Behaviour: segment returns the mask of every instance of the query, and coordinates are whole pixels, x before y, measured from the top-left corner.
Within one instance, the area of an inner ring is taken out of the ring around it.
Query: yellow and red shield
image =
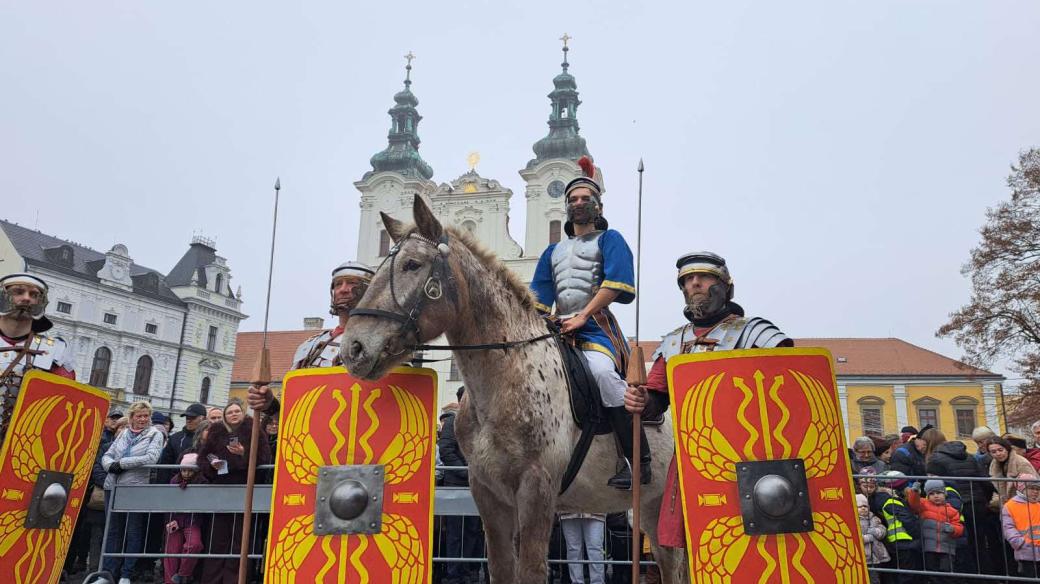
[[[398,368],[378,381],[366,381],[350,376],[343,367],[291,371],[283,381],[281,415],[268,542],[266,576],[273,584],[327,582],[408,584],[427,584],[432,576],[432,539],[437,375],[430,369]],[[315,535],[315,515],[319,468],[342,465],[384,465],[382,501],[382,525],[377,534]]]
[[[59,578],[87,487],[109,405],[109,397],[106,392],[50,373],[34,370],[24,376],[15,407],[0,455],[0,573],[18,584],[57,582]],[[54,514],[58,528],[26,528],[26,522],[33,512],[33,500],[38,478],[50,472],[73,475],[63,512],[59,520]]]
[[[725,351],[676,356],[668,361],[669,388],[675,409],[675,441],[692,581],[717,584],[756,582],[810,583],[817,582],[869,582],[861,537],[830,353],[823,349],[782,349]],[[797,522],[800,529],[762,535],[748,535],[761,527],[742,513],[742,494],[745,506],[758,501],[758,490],[753,496],[742,483],[738,489],[738,475],[754,465],[740,465],[746,462],[768,465],[759,461],[783,461],[798,471],[808,490],[794,489],[804,504],[805,519]]]

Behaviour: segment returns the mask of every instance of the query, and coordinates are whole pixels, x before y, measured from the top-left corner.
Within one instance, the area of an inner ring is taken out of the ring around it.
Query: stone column
[[[848,399],[846,385],[842,384],[838,384],[837,388],[840,407],[843,415],[844,429],[846,443],[850,445],[850,431],[849,418],[850,414],[848,406]]]
[[[909,421],[907,401],[907,394],[905,385],[895,385],[893,388],[893,395],[895,402],[898,428],[896,428],[897,433],[903,427],[909,425]]]

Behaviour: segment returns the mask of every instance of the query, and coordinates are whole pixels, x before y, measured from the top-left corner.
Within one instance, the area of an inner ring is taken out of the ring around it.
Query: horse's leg
[[[549,474],[543,467],[531,466],[523,473],[517,492],[517,508],[520,531],[518,572],[515,582],[519,584],[544,584],[547,580],[547,558],[555,507],[555,494]]]
[[[516,549],[514,541],[516,530],[516,508],[512,502],[505,501],[495,495],[490,489],[483,485],[471,470],[469,474],[470,490],[483,522],[487,549],[489,584],[508,584],[514,581],[516,569]]]

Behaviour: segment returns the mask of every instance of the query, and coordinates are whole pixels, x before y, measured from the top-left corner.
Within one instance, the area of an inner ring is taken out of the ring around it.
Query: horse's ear
[[[380,216],[388,234],[392,240],[396,243],[405,235],[405,227],[403,222],[395,219],[383,212],[380,212]]]
[[[422,198],[416,193],[413,203],[413,212],[415,223],[421,235],[435,242],[439,241],[443,234],[443,227],[433,214]]]

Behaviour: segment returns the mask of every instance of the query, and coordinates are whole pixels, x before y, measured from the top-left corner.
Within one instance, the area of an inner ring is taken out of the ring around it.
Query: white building
[[[146,398],[156,409],[177,411],[194,402],[221,404],[227,403],[238,323],[246,316],[240,312],[241,299],[230,291],[230,272],[224,258],[217,256],[212,242],[198,236],[168,276],[133,262],[126,245],[117,244],[105,253],[0,219],[0,274],[27,271],[43,278],[50,287],[47,315],[56,326],[48,333],[65,338],[74,352],[77,381],[111,390],[114,401],[123,403]]]

